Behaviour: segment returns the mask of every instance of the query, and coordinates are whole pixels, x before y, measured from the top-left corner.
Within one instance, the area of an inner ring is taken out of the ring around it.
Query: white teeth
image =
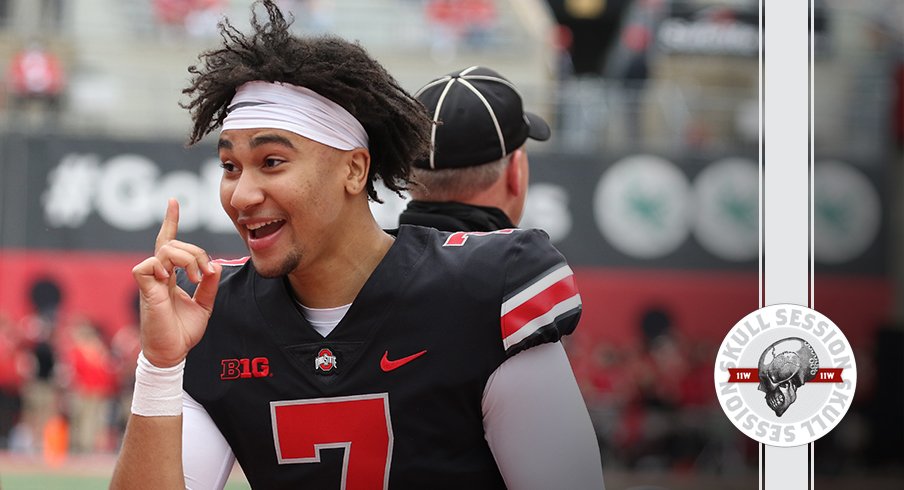
[[[247,229],[252,230],[256,230],[261,228],[267,225],[278,222],[283,220],[273,220],[265,222],[246,225]]]

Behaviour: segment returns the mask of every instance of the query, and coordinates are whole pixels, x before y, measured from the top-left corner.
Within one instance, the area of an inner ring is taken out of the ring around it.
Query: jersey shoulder
[[[577,326],[582,310],[582,303],[573,271],[562,254],[550,243],[548,235],[541,230],[529,229],[520,234],[511,246],[510,259],[506,261],[504,297],[500,306],[500,323],[504,347],[509,357],[519,352],[540,344],[559,341],[563,336],[571,334]]]
[[[435,232],[435,255],[449,267],[460,270],[459,279],[478,285],[492,284],[498,293],[499,324],[503,346],[508,357],[539,344],[558,341],[561,337],[572,333],[576,327],[582,310],[582,303],[573,272],[563,255],[550,243],[548,235],[541,229],[515,229],[486,232]]]
[[[564,262],[564,258],[549,241],[549,236],[541,229],[532,229],[510,228],[493,231],[464,231],[448,232],[432,230],[434,236],[430,237],[436,250],[436,254],[444,261],[466,263],[471,261],[490,262],[502,268],[513,261],[542,264]]]

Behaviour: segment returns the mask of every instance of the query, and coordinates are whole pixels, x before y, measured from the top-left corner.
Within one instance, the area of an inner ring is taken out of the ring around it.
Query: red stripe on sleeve
[[[501,322],[503,339],[516,332],[529,322],[546,313],[559,303],[572,297],[579,293],[573,275],[569,275],[548,287],[506,314],[502,316]]]

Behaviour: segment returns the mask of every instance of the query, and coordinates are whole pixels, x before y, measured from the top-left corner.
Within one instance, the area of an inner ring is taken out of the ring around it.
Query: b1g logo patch
[[[843,333],[832,321],[817,311],[798,305],[780,304],[762,308],[747,315],[730,330],[720,347],[714,371],[715,388],[722,409],[737,428],[753,439],[764,444],[783,447],[797,446],[815,441],[833,429],[850,408],[856,385],[856,366],[852,349]]]

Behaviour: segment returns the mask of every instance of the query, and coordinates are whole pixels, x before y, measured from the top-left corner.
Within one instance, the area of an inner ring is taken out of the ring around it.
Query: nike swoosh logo
[[[399,359],[393,360],[388,359],[388,351],[385,352],[380,362],[381,369],[385,372],[389,372],[398,368],[412,361],[425,354],[428,350],[423,350],[416,353]]]

